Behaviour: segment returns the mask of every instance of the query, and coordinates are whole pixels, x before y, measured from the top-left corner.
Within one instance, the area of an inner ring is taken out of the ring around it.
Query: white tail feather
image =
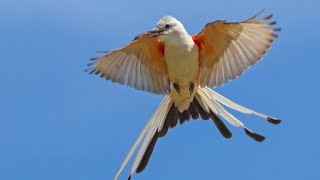
[[[207,104],[212,111],[215,112],[220,115],[225,119],[231,124],[237,127],[244,127],[243,123],[236,118],[222,107],[210,94],[210,93],[211,92],[204,88],[199,88],[198,91],[198,93],[203,101]]]
[[[204,92],[200,90],[200,91],[197,92],[198,96],[196,96],[196,98],[200,104],[201,106],[205,106],[207,108],[204,108],[206,112],[210,113],[209,109],[213,112],[217,114],[218,112],[218,110],[213,106],[210,98],[208,97],[207,96]],[[204,105],[201,105],[202,104]]]
[[[200,94],[198,93],[199,91],[195,94],[195,97],[199,103],[202,108],[203,108],[205,112],[209,113],[209,109],[208,105],[204,102],[203,101],[203,100]]]
[[[154,123],[150,126],[147,134],[144,139],[138,152],[135,159],[130,171],[130,175],[131,175],[135,172],[138,167],[145,152],[150,142],[155,134],[158,130],[161,125],[165,123],[164,122],[165,120],[170,107],[171,107],[172,101],[170,97],[171,96],[167,96],[162,103],[161,103],[154,116],[151,118]]]
[[[246,114],[250,114],[255,115],[264,119],[266,119],[270,116],[265,115],[261,113],[256,112],[252,110],[242,106],[226,98],[214,91],[207,87],[204,88],[209,91],[212,98],[215,99],[224,105],[230,108]]]
[[[126,165],[132,156],[136,149],[140,144],[140,143],[143,139],[145,136],[145,135],[148,131],[150,126],[153,122],[152,119],[150,119],[146,126],[145,126],[140,134],[134,144],[131,148],[127,155],[126,155],[125,159],[122,163],[115,177],[114,176],[114,180],[117,180],[120,174],[123,170]]]
[[[137,167],[140,162],[146,148],[159,126],[163,124],[167,113],[172,104],[172,100],[170,96],[166,96],[159,106],[154,114],[150,119],[147,124],[143,129],[139,136],[130,150],[128,154],[127,154],[116,175],[113,180],[117,180],[119,176],[137,148],[141,143],[143,141],[142,145],[141,145],[133,164],[131,168],[130,175],[132,175],[137,168]]]

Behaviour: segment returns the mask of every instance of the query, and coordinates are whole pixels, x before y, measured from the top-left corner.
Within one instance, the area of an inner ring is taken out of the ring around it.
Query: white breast
[[[198,51],[197,47],[194,43],[193,41],[187,44],[165,44],[165,58],[168,70],[169,77],[171,82],[176,83],[180,86],[186,86],[190,84],[190,83],[194,81],[197,75],[199,66],[198,57]]]

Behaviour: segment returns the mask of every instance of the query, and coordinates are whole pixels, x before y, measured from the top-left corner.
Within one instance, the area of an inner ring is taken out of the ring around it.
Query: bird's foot
[[[194,90],[194,83],[192,82],[189,87],[190,96],[191,96]]]
[[[174,89],[178,92],[179,95],[181,95],[180,92],[180,88],[178,84],[174,83],[173,85]]]

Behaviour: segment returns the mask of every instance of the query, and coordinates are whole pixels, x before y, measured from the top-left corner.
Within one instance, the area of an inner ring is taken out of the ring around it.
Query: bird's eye
[[[167,24],[166,23],[165,28],[167,28],[167,29],[172,27],[172,25],[171,24]]]

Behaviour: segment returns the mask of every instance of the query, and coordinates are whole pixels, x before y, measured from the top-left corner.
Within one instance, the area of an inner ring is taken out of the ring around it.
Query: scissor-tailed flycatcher
[[[91,73],[99,74],[106,79],[133,87],[137,89],[166,95],[164,99],[141,133],[126,157],[115,177],[117,179],[136,149],[140,146],[133,163],[129,177],[135,172],[139,173],[145,169],[158,138],[164,136],[170,128],[175,127],[178,121],[182,124],[190,119],[196,119],[200,117],[205,120],[211,118],[224,138],[231,138],[231,133],[220,118],[222,117],[234,126],[243,128],[246,134],[258,142],[262,142],[266,138],[254,132],[249,129],[235,117],[225,110],[222,104],[243,113],[256,115],[274,124],[279,124],[280,120],[254,111],[239,105],[225,98],[211,89],[239,76],[249,67],[261,59],[277,36],[275,33],[281,30],[272,27],[276,22],[270,22],[272,15],[258,19],[259,14],[243,22],[231,23],[224,21],[216,21],[207,24],[199,34],[192,36],[188,34],[181,22],[170,16],[163,17],[157,24],[155,29],[138,35],[133,41],[121,48],[107,53],[89,65],[89,69]]]

